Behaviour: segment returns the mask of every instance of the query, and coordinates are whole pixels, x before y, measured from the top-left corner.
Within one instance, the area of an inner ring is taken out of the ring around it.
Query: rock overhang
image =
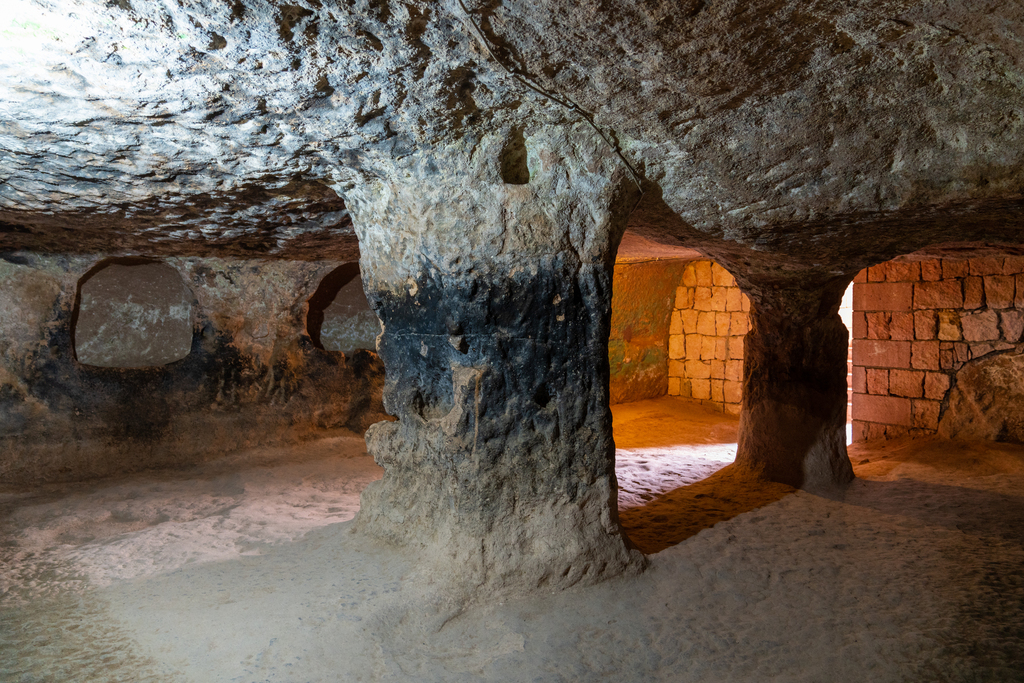
[[[636,169],[677,220],[644,237],[699,248],[738,265],[777,271],[783,261],[823,279],[943,241],[1019,242],[1022,188],[1021,43],[1024,11],[1018,3],[864,2],[852,8],[838,3],[606,3],[530,2],[355,3],[342,9],[315,2],[250,0],[222,3],[133,0],[99,5],[78,1],[17,0],[13,4],[0,80],[5,113],[0,140],[5,182],[0,193],[0,220],[12,247],[53,251],[79,240],[85,250],[118,248],[307,258],[331,249],[352,254],[357,247],[344,202],[368,183],[479,184],[481,141],[568,124],[574,135],[604,138]]]

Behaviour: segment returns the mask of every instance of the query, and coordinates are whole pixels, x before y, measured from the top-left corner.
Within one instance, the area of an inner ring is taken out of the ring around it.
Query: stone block
[[[711,367],[709,362],[705,362],[698,360],[687,360],[685,363],[685,377],[692,379],[709,379],[711,375]]]
[[[678,395],[685,398],[692,398],[692,389],[691,380],[684,378],[680,378],[680,383],[679,385],[680,389]]]
[[[724,400],[728,403],[738,404],[742,402],[742,382],[726,380],[724,384]]]
[[[686,359],[689,360],[699,360],[702,344],[703,336],[698,334],[687,334],[685,337]]]
[[[736,287],[736,282],[732,275],[723,267],[716,263],[712,263],[712,281],[713,285],[727,287]]]
[[[712,379],[710,388],[711,390],[711,400],[717,402],[722,403],[725,401],[724,394],[724,380],[720,380]]]
[[[1024,273],[1024,256],[1015,256],[1011,257],[1005,257],[1003,265],[1003,275],[1014,275]]]
[[[693,307],[699,311],[712,311],[712,288],[708,287],[696,287],[695,292],[694,303]]]
[[[968,277],[963,280],[963,303],[962,307],[968,310],[973,310],[984,306],[984,299],[983,278],[979,277]]]
[[[697,332],[697,324],[699,317],[699,312],[692,308],[684,310],[678,312],[682,325],[682,330],[684,334],[693,334]]]
[[[750,309],[750,301],[748,295],[742,294],[742,311],[747,313]]]
[[[911,364],[911,342],[899,341],[853,340],[853,364],[868,367],[909,368]]]
[[[919,370],[939,370],[939,341],[923,341],[912,343],[912,357],[911,368]]]
[[[728,359],[728,340],[732,338],[719,337],[715,339],[715,358],[723,361]]]
[[[853,280],[854,283],[864,283],[868,282],[867,276],[868,274],[868,269],[863,269],[856,274]]]
[[[681,391],[681,378],[677,377],[670,377],[668,381],[668,387],[667,394],[671,396],[679,396]]]
[[[743,357],[743,351],[744,337],[730,337],[728,340],[728,344],[727,355],[729,360],[738,360],[742,361]]]
[[[669,359],[681,359],[685,357],[685,338],[681,335],[669,335]]]
[[[726,403],[724,407],[726,413],[732,415],[737,416],[741,414],[742,410],[742,404],[738,403],[736,404],[730,403]]]
[[[732,316],[732,314],[725,312],[717,312],[715,315],[716,335],[725,337],[730,335],[730,327]]]
[[[711,379],[725,379],[725,361],[713,360],[710,362],[711,374]]]
[[[854,310],[865,311],[905,311],[912,310],[914,283],[870,283],[854,285],[853,302]]]
[[[703,336],[701,339],[701,347],[700,356],[701,360],[708,361],[715,359],[715,354],[717,338],[713,336]]]
[[[963,337],[966,341],[971,342],[993,341],[1000,338],[999,321],[998,314],[992,310],[986,310],[975,313],[965,314],[961,320],[961,324]]]
[[[926,399],[919,399],[912,401],[913,427],[931,430],[937,430],[939,417],[940,402]]]
[[[1003,270],[1003,259],[996,257],[987,257],[985,258],[974,258],[970,259],[970,275],[975,276],[984,276],[989,275],[1002,274]]]
[[[682,283],[684,287],[697,287],[697,282],[695,266],[695,262],[690,262],[684,269],[682,276]]]
[[[954,360],[956,364],[962,364],[971,360],[971,352],[970,345],[962,342],[954,343]]]
[[[971,345],[970,350],[971,358],[972,360],[980,358],[989,354],[994,350],[994,345],[989,343],[977,343]]]
[[[866,312],[867,330],[867,339],[886,340],[890,339],[889,324],[890,314],[886,312]]]
[[[920,398],[924,395],[923,386],[925,373],[921,371],[909,370],[894,370],[889,371],[889,394],[910,398]]]
[[[686,372],[684,361],[674,360],[670,360],[668,372],[670,377],[686,377]]]
[[[1015,276],[1016,284],[1015,307],[1019,309],[1024,309],[1024,274]]]
[[[900,262],[894,261],[886,264],[886,281],[891,282],[918,282],[921,278],[921,267],[920,262]]]
[[[712,336],[716,335],[716,314],[711,311],[699,311],[697,319],[696,333],[701,335]]]
[[[679,335],[684,333],[681,315],[680,316],[681,311],[673,311],[670,317],[670,322],[669,335]]]
[[[696,279],[696,285],[699,287],[710,287],[713,285],[712,266],[712,262],[704,260],[694,262],[694,267]]]
[[[743,373],[743,364],[742,360],[726,360],[726,371],[725,378],[730,381],[742,381]]]
[[[873,423],[900,425],[908,427],[912,426],[911,399],[865,394],[854,394],[852,412],[855,419]]]
[[[745,313],[739,312],[731,314],[730,331],[730,336],[742,336],[746,334],[748,330],[748,324],[749,318]]]
[[[717,286],[712,287],[711,304],[711,310],[716,311],[726,311],[727,305],[727,296],[728,288]]]
[[[1008,342],[1015,343],[1021,341],[1024,336],[1024,311],[1016,310],[1000,312],[1000,324],[1003,339]]]
[[[950,386],[950,378],[948,374],[941,372],[929,372],[925,375],[924,384],[924,397],[933,400],[942,400]]]
[[[726,310],[731,311],[742,311],[742,291],[737,287],[732,287],[727,290],[726,303]]]
[[[955,355],[953,349],[949,348],[950,349],[940,349],[940,370],[944,371],[948,371],[953,369],[955,365]]]
[[[711,379],[691,379],[691,397],[695,399],[707,400],[711,398]]]
[[[937,314],[931,310],[922,310],[914,312],[914,335],[917,340],[932,340],[936,338],[937,334]]]
[[[943,279],[963,278],[969,275],[969,260],[946,259],[942,259],[942,275]]]
[[[989,308],[1002,309],[1010,308],[1014,306],[1015,282],[1014,276],[997,275],[983,277],[986,303]]]
[[[938,339],[944,341],[959,341],[962,337],[960,323],[960,316],[957,311],[949,310],[944,311],[939,311],[937,315],[938,323]]]
[[[889,371],[885,369],[871,368],[866,368],[866,381],[867,393],[877,395],[889,395],[889,387],[888,383]]]
[[[889,323],[889,338],[893,340],[901,340],[910,341],[915,339],[914,328],[914,314],[910,312],[896,312],[891,315]]]
[[[963,304],[963,293],[959,280],[942,280],[933,282],[920,282],[914,285],[914,309],[929,309],[960,308]]]
[[[943,279],[942,270],[940,261],[936,260],[930,260],[928,261],[921,262],[921,279],[925,281],[937,281]]]
[[[851,377],[852,390],[857,393],[867,393],[866,372],[866,368],[859,366],[853,365]]]
[[[691,309],[694,305],[694,301],[695,289],[691,287],[677,287],[676,291],[675,306],[676,309]]]
[[[853,311],[853,321],[852,339],[865,339],[867,336],[867,328],[866,313],[859,311]]]
[[[883,263],[868,268],[868,273],[867,282],[882,282],[886,281],[887,271],[887,263]]]

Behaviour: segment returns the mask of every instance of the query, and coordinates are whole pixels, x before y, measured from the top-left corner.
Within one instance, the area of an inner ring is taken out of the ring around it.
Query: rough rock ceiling
[[[423,182],[432,182],[430,158],[472,153],[482,135],[590,119],[645,182],[645,205],[632,226],[639,236],[665,244],[696,247],[744,268],[773,270],[786,263],[828,277],[944,241],[1024,243],[1021,213],[1024,182],[1024,8],[1019,2],[720,0],[507,0],[431,2],[264,0],[6,0],[0,63],[0,243],[4,249],[241,254],[300,258],[351,257],[356,239],[343,204],[345,190],[365,177],[397,174],[395,160],[422,157]],[[563,105],[523,85],[524,81],[553,94]]]

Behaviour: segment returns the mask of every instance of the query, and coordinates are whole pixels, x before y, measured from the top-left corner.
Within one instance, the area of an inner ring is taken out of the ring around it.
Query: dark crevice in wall
[[[501,152],[500,165],[501,177],[504,183],[514,185],[524,185],[530,182],[530,172],[528,166],[528,155],[522,128],[513,128],[510,133]]]

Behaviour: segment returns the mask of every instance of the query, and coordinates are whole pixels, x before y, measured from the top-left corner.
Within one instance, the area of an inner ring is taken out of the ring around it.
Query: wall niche
[[[334,270],[323,278],[315,293],[309,300],[307,319],[307,332],[315,347],[329,351],[341,352],[348,356],[361,349],[376,350],[376,338],[382,328],[365,295],[357,263],[347,263]]]
[[[117,259],[103,262],[92,269],[80,280],[72,325],[75,356],[80,363],[93,366],[127,368],[163,366],[187,357],[192,347],[194,295],[185,284],[177,270],[167,264],[139,259]]]

